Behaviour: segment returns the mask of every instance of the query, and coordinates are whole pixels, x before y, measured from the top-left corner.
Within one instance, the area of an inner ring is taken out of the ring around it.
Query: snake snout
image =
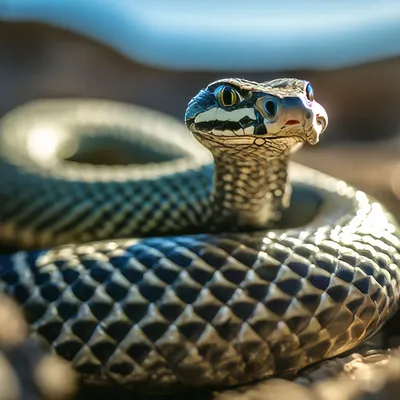
[[[326,111],[325,110],[318,102],[314,101],[313,107],[314,117],[314,128],[316,132],[317,136],[323,133],[326,129],[328,125],[328,116]]]
[[[327,121],[324,116],[318,115],[316,117],[317,126],[318,124],[321,128],[321,133],[326,129],[327,125]]]
[[[193,100],[189,103],[185,115],[185,124],[188,130],[190,131],[193,124],[195,120],[195,118],[198,114],[200,112],[203,110],[203,107],[199,104]]]
[[[185,124],[188,130],[192,132],[193,126],[195,122],[195,118],[200,114],[204,112],[211,107],[215,105],[215,98],[212,96],[205,90],[201,90],[195,97],[191,99],[186,110],[185,117]]]

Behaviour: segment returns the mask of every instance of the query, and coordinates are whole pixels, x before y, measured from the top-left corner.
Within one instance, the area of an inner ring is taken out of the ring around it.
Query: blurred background
[[[39,98],[89,97],[110,99],[147,106],[174,116],[182,121],[187,102],[196,92],[211,81],[222,77],[235,76],[261,81],[283,76],[294,76],[312,81],[317,100],[327,109],[330,118],[329,127],[318,146],[301,150],[295,157],[297,161],[346,180],[380,199],[400,218],[400,2],[396,0],[376,1],[364,0],[325,2],[306,0],[272,2],[255,0],[251,2],[196,0],[147,1],[109,0],[0,0],[0,116],[28,100]]]

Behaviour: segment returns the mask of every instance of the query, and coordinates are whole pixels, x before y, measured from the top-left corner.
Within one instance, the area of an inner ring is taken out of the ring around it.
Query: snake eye
[[[313,101],[314,99],[314,94],[313,89],[310,83],[308,83],[306,87],[306,94],[307,98],[309,101]]]
[[[271,118],[275,117],[275,116],[277,112],[278,106],[275,100],[269,99],[266,102],[265,100],[264,107],[265,111],[268,117]]]
[[[229,86],[221,86],[216,89],[214,93],[219,103],[223,106],[227,107],[231,106],[235,104],[239,101],[239,96],[236,90],[233,88]]]

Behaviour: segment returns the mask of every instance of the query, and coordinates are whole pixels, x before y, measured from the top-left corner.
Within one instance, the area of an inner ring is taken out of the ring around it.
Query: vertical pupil
[[[227,88],[226,87],[223,91],[222,96],[223,103],[226,105],[230,105],[233,104],[234,96],[231,90]]]

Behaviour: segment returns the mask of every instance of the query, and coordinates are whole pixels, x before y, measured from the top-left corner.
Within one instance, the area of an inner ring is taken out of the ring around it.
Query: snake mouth
[[[216,144],[229,147],[234,146],[255,146],[259,148],[262,147],[268,147],[275,142],[274,151],[276,151],[278,146],[282,146],[282,151],[286,150],[288,146],[292,146],[296,143],[300,143],[309,142],[309,140],[305,140],[301,135],[275,135],[273,136],[269,134],[257,135],[226,136],[218,136],[213,134],[213,132],[205,132],[194,130],[193,126],[191,131],[195,138],[204,144],[208,143],[211,145]],[[285,141],[285,145],[281,144]]]
[[[191,120],[187,121],[187,125],[190,131],[196,131],[217,136],[239,136],[254,135],[255,131],[254,121],[246,116],[239,121],[227,120],[219,120],[203,121],[199,122],[195,120],[193,121]]]
[[[242,146],[249,147],[265,148],[266,152],[271,151],[271,156],[275,157],[285,152],[297,144],[308,143],[314,146],[319,140],[319,134],[315,128],[308,129],[303,135],[292,132],[281,132],[274,134],[269,133],[257,134],[253,133],[247,134],[236,134],[231,131],[224,131],[219,134],[214,130],[206,130],[198,129],[197,124],[192,120],[188,125],[189,130],[197,140],[210,149],[212,149],[217,145],[221,151],[224,147],[229,148],[237,146],[239,150]]]
[[[195,119],[194,117],[192,118],[186,119],[185,122],[186,128],[191,132],[192,132],[193,126],[195,123]]]

